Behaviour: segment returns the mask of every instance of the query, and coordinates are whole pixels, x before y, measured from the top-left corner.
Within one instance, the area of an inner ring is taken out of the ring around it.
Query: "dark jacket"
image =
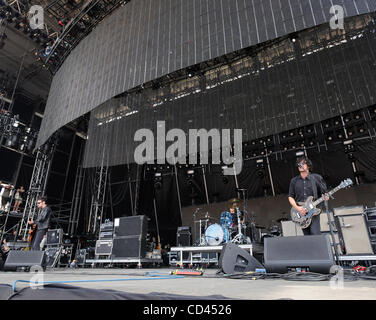
[[[52,215],[52,210],[47,206],[43,209],[42,209],[38,217],[35,221],[35,222],[37,225],[37,229],[39,230],[44,229],[48,229],[50,221],[51,213]]]

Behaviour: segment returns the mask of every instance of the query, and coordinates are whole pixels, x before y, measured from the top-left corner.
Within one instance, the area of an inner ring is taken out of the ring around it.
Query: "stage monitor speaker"
[[[330,242],[328,235],[316,235],[314,236],[277,237],[267,238],[265,239],[264,248],[264,262],[267,272],[278,273],[285,273],[289,271],[295,271],[299,268],[303,269],[306,271],[328,274],[330,269],[334,264],[334,260]]]
[[[255,269],[264,269],[264,266],[256,259],[252,256],[245,250],[241,248],[237,245],[233,243],[229,242],[224,245],[221,252],[218,264],[219,266],[225,274],[242,273],[242,272],[255,271]]]
[[[146,254],[146,237],[138,235],[140,236],[117,237],[113,239],[112,258],[145,258]]]
[[[147,232],[148,225],[147,224],[147,217],[144,215],[139,215],[135,216],[132,216],[117,218],[114,221],[114,236],[116,237],[133,236],[142,235],[146,236]]]
[[[6,261],[4,265],[4,270],[11,271],[15,271],[19,268],[28,268],[36,266],[44,268],[46,267],[46,257],[44,251],[31,251],[15,250],[11,250],[8,255]]]

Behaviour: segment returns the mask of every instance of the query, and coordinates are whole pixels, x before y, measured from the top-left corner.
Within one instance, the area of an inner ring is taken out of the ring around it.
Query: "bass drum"
[[[206,242],[209,246],[213,246],[218,245],[222,243],[224,239],[224,232],[222,228],[219,224],[212,224],[206,229],[205,234],[205,238]]]

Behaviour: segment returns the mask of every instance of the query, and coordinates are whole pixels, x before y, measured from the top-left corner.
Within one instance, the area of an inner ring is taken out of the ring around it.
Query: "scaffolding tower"
[[[28,191],[23,214],[20,227],[18,234],[22,234],[25,239],[28,231],[28,220],[35,220],[38,214],[37,205],[36,205],[38,197],[43,196],[45,192],[52,160],[52,157],[56,148],[58,137],[56,133],[43,145],[38,149],[31,179],[30,186]]]

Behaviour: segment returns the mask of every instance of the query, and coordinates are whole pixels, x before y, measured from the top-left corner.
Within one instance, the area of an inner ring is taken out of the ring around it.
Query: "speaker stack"
[[[146,240],[148,227],[147,222],[147,217],[143,215],[124,217],[115,219],[114,224],[114,233],[112,251],[112,258],[144,258],[146,255]]]

